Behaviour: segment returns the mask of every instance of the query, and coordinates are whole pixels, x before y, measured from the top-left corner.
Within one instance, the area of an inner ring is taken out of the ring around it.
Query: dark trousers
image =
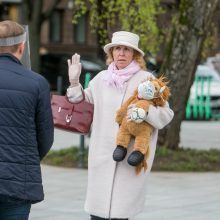
[[[110,219],[103,218],[96,216],[91,215],[91,220],[110,220]],[[124,220],[128,220],[128,217],[127,219],[115,218],[111,218],[111,220]]]
[[[0,220],[28,220],[29,215],[31,207],[31,203],[27,202],[23,202],[11,201],[10,202],[4,201],[5,202],[0,201]]]

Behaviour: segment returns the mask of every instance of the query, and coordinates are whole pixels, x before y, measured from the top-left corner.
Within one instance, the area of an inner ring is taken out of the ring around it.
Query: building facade
[[[49,18],[43,22],[40,33],[41,39],[39,52],[41,56],[50,55],[63,55],[70,56],[74,53],[78,53],[85,57],[88,57],[88,59],[95,59],[99,57],[104,61],[104,54],[100,54],[100,50],[98,42],[97,33],[92,32],[91,28],[89,24],[89,11],[84,15],[80,18],[77,24],[72,24],[72,19],[74,11],[73,0],[61,0],[59,4],[56,5],[55,9]],[[23,0],[0,0],[0,20],[9,19],[15,20],[21,23],[24,23],[23,12],[24,8],[22,6]],[[168,27],[172,18],[172,15],[175,13],[177,1],[175,0],[161,0],[161,6],[167,11],[159,17],[158,22],[159,26],[164,27]],[[212,56],[219,52],[220,48],[219,36],[220,34],[220,8],[219,6],[214,16],[214,21],[217,28],[217,34],[216,39],[217,43],[217,47],[212,49],[210,56]],[[47,9],[51,4],[54,0],[43,0],[43,11]],[[159,55],[160,62],[163,60],[163,52],[165,48],[162,45]]]

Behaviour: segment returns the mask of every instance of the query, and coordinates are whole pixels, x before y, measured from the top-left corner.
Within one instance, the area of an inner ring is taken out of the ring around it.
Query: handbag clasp
[[[72,116],[73,115],[66,115],[66,122],[69,123],[71,122]]]

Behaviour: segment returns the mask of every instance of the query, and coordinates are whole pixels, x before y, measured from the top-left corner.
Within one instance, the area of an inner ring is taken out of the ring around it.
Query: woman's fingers
[[[79,64],[80,62],[80,54],[79,56],[76,52],[72,57],[72,64]]]
[[[69,58],[67,61],[68,65],[69,68],[71,64],[71,60]]]
[[[80,55],[76,54],[75,59],[75,63],[78,64],[80,63]]]
[[[74,64],[75,62],[75,53],[72,57],[72,63],[70,64]]]

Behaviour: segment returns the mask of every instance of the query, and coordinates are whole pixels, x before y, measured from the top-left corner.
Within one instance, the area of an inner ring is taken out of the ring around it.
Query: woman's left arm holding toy
[[[149,105],[148,110],[144,110],[143,108],[138,108],[140,116],[141,115],[142,115],[142,119],[140,122],[140,119],[138,120],[139,122],[137,123],[140,123],[142,121],[145,121],[150,124],[155,128],[157,129],[161,129],[167,125],[172,119],[174,115],[174,113],[170,108],[168,103],[166,103],[166,105],[162,107],[158,106],[159,107],[152,106],[154,105]],[[136,120],[132,116],[134,112],[135,112],[137,108],[135,104],[131,104],[128,108],[127,115],[127,120],[129,121],[133,120],[132,121],[136,122]]]
[[[152,125],[153,127],[157,129],[161,129],[169,123],[172,119],[174,114],[172,110],[171,110],[167,101],[170,95],[170,91],[168,87],[167,87],[163,77],[158,78],[160,79],[155,78],[150,81],[148,80],[142,83],[138,86],[138,96],[140,99],[135,106],[133,105],[129,106],[128,116],[127,116],[129,121],[130,120],[134,121],[138,123],[145,121]],[[135,117],[138,113],[138,119],[137,121]]]
[[[157,129],[161,129],[167,125],[172,119],[174,115],[173,109],[172,111],[170,108],[168,102],[166,102],[165,106],[161,107],[160,106],[156,107],[152,105],[150,105],[147,116],[146,117],[145,121],[152,125],[153,127]]]

